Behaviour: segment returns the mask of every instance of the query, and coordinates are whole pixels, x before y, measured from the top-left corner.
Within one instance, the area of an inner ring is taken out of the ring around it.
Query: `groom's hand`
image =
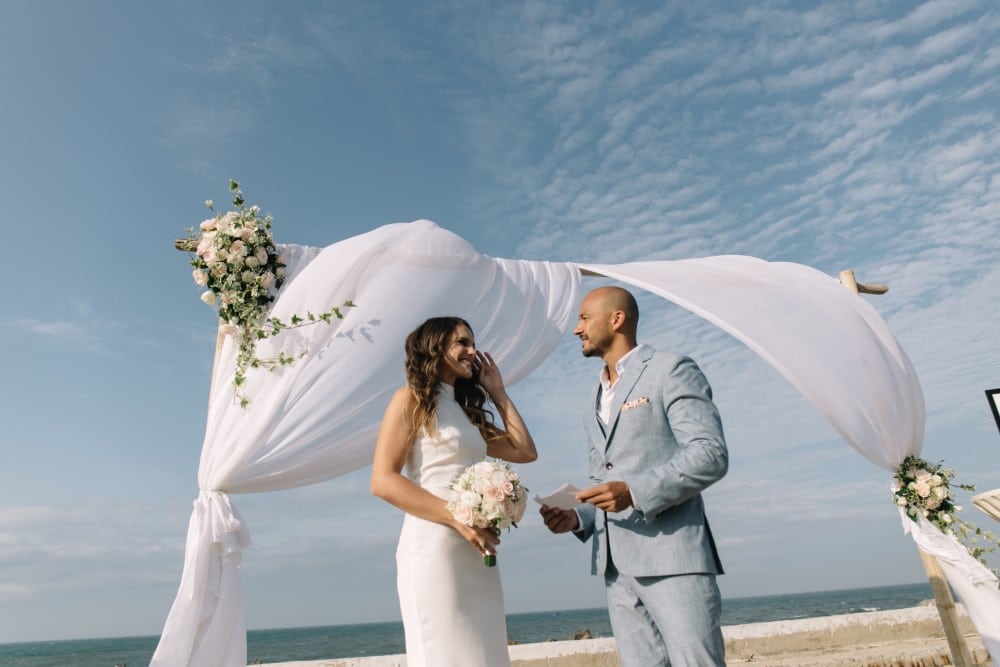
[[[540,509],[540,513],[546,526],[554,533],[563,533],[577,530],[579,527],[579,519],[577,513],[572,510],[564,510],[543,505]]]
[[[608,512],[620,512],[633,505],[631,492],[627,484],[621,481],[612,481],[585,489],[577,493],[576,497],[580,502],[593,504],[598,508]]]

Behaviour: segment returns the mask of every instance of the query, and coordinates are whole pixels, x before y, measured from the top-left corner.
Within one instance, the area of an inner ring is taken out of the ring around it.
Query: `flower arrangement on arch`
[[[485,460],[468,467],[451,482],[447,507],[458,522],[468,526],[492,529],[497,532],[516,526],[525,513],[527,501],[527,489],[522,485],[518,474],[508,463],[498,460],[493,461]],[[496,565],[496,554],[486,554],[483,562],[488,568]]]
[[[292,363],[304,355],[305,351],[293,356],[281,351],[277,357],[261,359],[255,354],[258,341],[275,336],[284,330],[343,318],[342,308],[353,306],[351,300],[319,314],[293,315],[288,322],[267,315],[267,311],[285,280],[285,266],[272,237],[272,216],[262,214],[258,205],[247,206],[238,182],[230,179],[229,189],[233,196],[232,202],[236,209],[203,221],[196,230],[188,227],[188,248],[195,248],[191,263],[194,283],[207,289],[201,295],[202,301],[216,309],[220,319],[220,330],[227,335],[236,335],[239,346],[233,380],[236,398],[244,409],[250,402],[243,392],[248,368],[264,367],[269,370]],[[205,205],[215,213],[213,200],[206,200]]]
[[[933,464],[923,459],[911,455],[906,457],[895,474],[891,488],[896,505],[902,509],[912,521],[917,521],[921,516],[943,532],[953,536],[981,563],[989,569],[989,565],[983,554],[995,552],[1000,545],[1000,539],[994,534],[958,517],[956,513],[963,509],[955,503],[951,486],[974,492],[976,486],[967,484],[951,484],[956,472],[951,468],[944,467],[941,463]]]

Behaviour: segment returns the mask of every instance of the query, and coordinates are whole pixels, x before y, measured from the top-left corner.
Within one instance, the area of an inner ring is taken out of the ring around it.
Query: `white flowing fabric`
[[[252,400],[245,411],[234,402],[231,381],[237,347],[229,337],[222,346],[213,383],[198,478],[201,491],[190,520],[182,579],[151,666],[246,666],[245,623],[238,570],[241,552],[250,542],[246,525],[227,495],[291,488],[327,480],[369,464],[383,411],[395,389],[403,384],[403,341],[408,333],[430,315],[459,315],[471,323],[480,347],[490,351],[510,385],[523,378],[547,356],[575,320],[579,294],[579,274],[571,265],[495,259],[479,255],[465,241],[425,220],[413,223],[389,225],[333,245],[317,253],[295,248],[286,259],[291,275],[270,313],[287,321],[293,314],[320,313],[350,298],[358,306],[344,310],[345,319],[292,330],[258,347],[258,357],[271,357],[277,340],[289,354],[310,352],[294,364],[272,372],[249,371],[245,393]]]
[[[295,329],[260,346],[259,356],[267,356],[278,343],[287,353],[309,352],[290,367],[248,373],[246,393],[252,402],[246,411],[234,403],[230,383],[236,352],[231,338],[223,344],[213,385],[199,474],[200,494],[191,517],[181,585],[151,665],[242,666],[246,664],[245,626],[238,568],[242,549],[249,545],[248,529],[227,494],[276,490],[325,481],[369,464],[381,416],[393,390],[402,384],[403,339],[426,316],[452,314],[470,320],[479,346],[492,352],[510,385],[523,378],[543,360],[574,322],[580,295],[580,268],[651,291],[713,322],[760,354],[806,396],[852,447],[878,466],[893,472],[907,455],[920,453],[925,415],[921,389],[910,362],[875,309],[827,275],[801,265],[736,256],[612,265],[577,264],[495,259],[479,255],[465,241],[427,221],[386,226],[320,250],[288,247],[290,278],[273,306],[272,314],[287,320],[293,313],[321,312],[350,298],[358,305],[345,311],[345,320]],[[1000,598],[996,580],[957,543],[927,524],[907,521],[905,526],[921,547],[938,557],[951,585],[968,610],[993,659],[1000,664]]]

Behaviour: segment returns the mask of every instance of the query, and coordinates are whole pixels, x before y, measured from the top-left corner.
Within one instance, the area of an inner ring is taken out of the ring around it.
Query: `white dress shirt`
[[[599,376],[599,380],[601,387],[598,409],[598,416],[605,425],[609,425],[611,416],[610,413],[611,406],[614,400],[615,390],[621,378],[626,361],[638,348],[634,347],[617,361],[615,365],[616,375],[616,379],[614,383],[611,382],[607,366],[602,367]]]

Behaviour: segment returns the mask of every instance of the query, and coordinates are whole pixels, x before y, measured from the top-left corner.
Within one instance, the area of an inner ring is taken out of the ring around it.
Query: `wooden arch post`
[[[936,557],[918,548],[919,552],[934,595],[936,605],[947,640],[954,667],[973,667],[974,663],[963,635],[960,629],[954,600],[940,564]],[[849,269],[840,272],[839,279],[844,286],[855,293],[882,294],[889,290],[885,284],[875,284],[867,285],[856,281],[853,270]]]

